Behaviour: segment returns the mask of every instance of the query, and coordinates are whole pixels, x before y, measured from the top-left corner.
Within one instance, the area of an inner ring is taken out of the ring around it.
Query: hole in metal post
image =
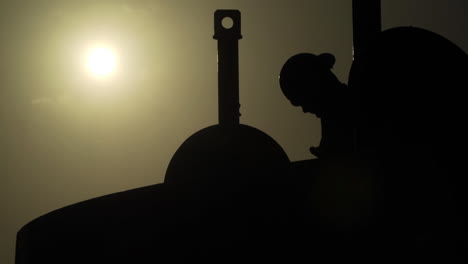
[[[221,22],[221,23],[223,27],[223,28],[228,29],[232,28],[234,24],[234,22],[232,18],[230,17],[224,17]]]

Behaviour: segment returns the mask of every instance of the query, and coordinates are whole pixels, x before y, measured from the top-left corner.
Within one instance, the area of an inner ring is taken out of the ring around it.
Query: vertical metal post
[[[353,0],[352,3],[353,32],[353,59],[359,59],[362,53],[366,48],[367,43],[374,34],[381,32],[381,0]]]
[[[216,10],[214,16],[214,25],[215,33],[213,38],[217,40],[218,50],[218,102],[219,124],[224,127],[234,127],[239,125],[239,120],[240,114],[239,110],[240,106],[239,101],[239,69],[238,46],[238,40],[242,39],[241,30],[241,26],[240,11],[236,10]]]

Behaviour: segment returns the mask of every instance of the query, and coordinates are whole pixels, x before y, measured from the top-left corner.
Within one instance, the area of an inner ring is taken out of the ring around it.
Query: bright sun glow
[[[116,57],[114,53],[110,48],[101,46],[91,49],[87,58],[87,64],[89,71],[95,75],[104,77],[109,75],[113,73],[115,69],[116,65]]]

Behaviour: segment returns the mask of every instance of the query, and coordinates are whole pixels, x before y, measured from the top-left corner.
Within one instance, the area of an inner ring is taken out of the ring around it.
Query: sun
[[[116,56],[114,52],[111,48],[104,46],[97,46],[90,49],[87,58],[87,68],[93,75],[101,77],[105,77],[111,75],[115,71],[116,65]]]

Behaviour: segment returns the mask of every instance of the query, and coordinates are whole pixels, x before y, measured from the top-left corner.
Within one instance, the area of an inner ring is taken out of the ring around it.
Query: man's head
[[[290,100],[293,105],[302,107],[304,112],[309,112],[315,114],[319,117],[323,114],[324,106],[330,97],[330,93],[336,85],[338,81],[336,77],[331,71],[336,59],[332,54],[326,53],[318,55],[307,53],[301,53],[290,57],[282,67],[279,78],[280,86],[285,96]]]

